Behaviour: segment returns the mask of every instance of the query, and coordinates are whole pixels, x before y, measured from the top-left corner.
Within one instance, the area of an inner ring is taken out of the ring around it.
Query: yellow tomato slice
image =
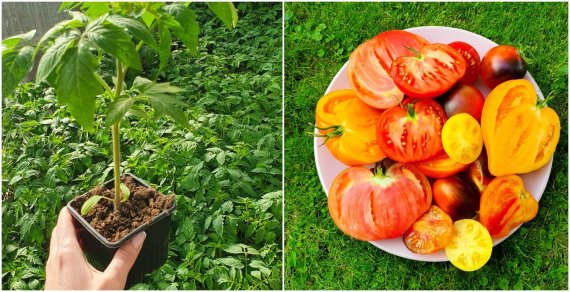
[[[453,116],[447,120],[442,129],[442,143],[444,150],[449,157],[456,162],[463,164],[469,164],[475,161],[479,156],[482,150],[483,144],[483,138],[480,125],[470,114],[462,113]]]
[[[477,221],[470,219],[464,219],[456,221],[453,225],[453,228],[451,240],[445,248],[447,256],[451,263],[458,268],[464,271],[474,271],[479,269],[485,265],[491,256],[493,244],[490,234],[484,226]]]

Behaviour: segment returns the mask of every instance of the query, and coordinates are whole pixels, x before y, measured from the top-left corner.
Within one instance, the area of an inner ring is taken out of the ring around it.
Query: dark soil
[[[143,224],[147,224],[153,221],[153,218],[173,206],[175,198],[174,195],[165,196],[154,189],[141,185],[132,177],[123,175],[120,180],[130,189],[130,195],[129,199],[121,204],[120,210],[115,211],[112,202],[109,200],[102,199],[98,202],[97,206],[90,210],[84,217],[97,231],[111,242],[117,242],[132,231]],[[114,186],[112,183],[111,188],[101,185],[88,192],[86,196],[77,198],[71,204],[78,212],[85,201],[93,195],[100,195],[112,198],[114,197]]]

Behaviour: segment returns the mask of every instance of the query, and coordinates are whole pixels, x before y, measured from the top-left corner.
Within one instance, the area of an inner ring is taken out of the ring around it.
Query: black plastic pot
[[[142,231],[146,231],[146,238],[142,248],[132,268],[129,273],[125,289],[126,289],[141,281],[146,274],[160,267],[165,263],[168,255],[168,247],[170,228],[172,218],[172,214],[176,208],[176,200],[170,209],[164,211],[154,218],[152,222],[148,224],[144,224],[132,231],[118,242],[111,242],[97,232],[80,214],[78,210],[71,206],[74,199],[67,204],[68,209],[75,219],[80,223],[79,230],[79,235],[80,239],[83,243],[84,252],[89,262],[98,270],[104,271],[110,262],[118,248],[124,244],[135,235]],[[125,176],[130,176],[138,183],[145,186],[150,187],[148,184],[130,173],[126,173]],[[104,183],[107,188],[114,188],[114,178]],[[82,195],[86,197],[87,193]]]

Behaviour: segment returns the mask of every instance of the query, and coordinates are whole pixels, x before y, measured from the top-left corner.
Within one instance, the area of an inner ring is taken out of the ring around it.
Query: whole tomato
[[[415,253],[422,254],[429,254],[443,249],[451,241],[453,223],[451,217],[440,208],[434,205],[430,209],[411,226],[403,235],[403,239],[404,243],[409,250]]]
[[[385,111],[380,118],[377,129],[379,145],[387,157],[399,162],[409,162],[420,161],[432,158],[437,154],[443,152],[441,137],[441,132],[447,117],[442,107],[436,102],[430,99],[411,100],[407,98],[402,106],[396,106]]]
[[[491,181],[494,177],[490,173],[487,164],[487,155],[484,149],[481,154],[475,162],[471,163],[468,167],[466,175],[468,179],[481,193],[485,188]]]
[[[488,87],[492,89],[503,82],[514,79],[520,79],[524,77],[527,71],[527,64],[516,48],[512,46],[505,45],[501,45],[493,48],[486,53],[481,63],[481,76],[482,80]]]
[[[500,238],[506,236],[512,229],[521,224],[532,220],[536,215],[538,211],[538,203],[531,194],[524,187],[523,181],[518,175],[507,175],[494,178],[488,186],[483,191],[481,195],[480,221],[488,230],[492,237]]]
[[[480,57],[476,50],[472,46],[467,43],[459,41],[448,44],[460,53],[464,58],[466,62],[467,66],[466,72],[464,76],[460,81],[462,83],[467,85],[471,85],[475,83],[479,76],[480,72]]]
[[[414,54],[408,48],[412,48],[419,50],[428,43],[424,38],[409,32],[398,30],[391,30],[379,34],[372,39],[365,42],[359,46],[351,53],[347,69],[349,82],[352,88],[363,101],[374,108],[385,109],[396,105],[404,98],[404,94],[394,83],[390,75],[390,68],[394,59],[400,56],[410,56]]]
[[[352,166],[370,164],[381,160],[385,157],[377,142],[376,127],[382,111],[371,107],[360,100],[353,90],[338,90],[330,93],[322,97],[317,104],[316,111],[316,126],[319,130],[321,136],[325,138],[325,144],[333,156],[343,163]]]
[[[439,99],[448,117],[449,118],[460,113],[466,113],[472,115],[479,123],[485,99],[481,93],[476,87],[469,85],[458,84],[440,98]]]
[[[362,167],[352,167],[344,170],[335,178],[329,191],[328,206],[330,214],[335,224],[346,234],[356,239],[368,241],[399,237],[423,214],[430,208],[432,199],[432,191],[427,178],[411,165],[396,163],[387,169],[385,174],[379,169],[375,175],[370,169]]]
[[[428,177],[435,178],[443,178],[452,176],[463,171],[467,169],[469,165],[463,164],[458,163],[452,160],[447,154],[443,153],[430,159],[413,163],[414,166],[421,172]]]
[[[463,57],[456,50],[449,46],[444,44],[430,44],[425,46],[414,56],[401,56],[394,60],[390,69],[390,75],[399,89],[408,96],[418,98],[433,98],[438,96],[449,90],[453,85],[463,77],[466,71],[466,63]]]
[[[454,176],[452,177],[444,178],[435,180],[433,184],[433,192],[434,202],[448,214],[455,221],[461,219],[471,219],[475,217],[476,213],[479,209],[479,193],[468,183],[458,177]]]

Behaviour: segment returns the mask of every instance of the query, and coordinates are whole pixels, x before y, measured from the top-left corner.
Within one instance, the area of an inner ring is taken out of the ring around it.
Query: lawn
[[[173,220],[168,261],[160,269],[146,276],[134,289],[280,289],[282,285],[282,53],[282,3],[236,3],[239,19],[236,29],[229,29],[203,4],[192,3],[190,7],[195,10],[201,29],[197,56],[191,55],[178,40],[172,47],[173,54],[165,71],[158,76],[158,82],[169,82],[185,89],[176,97],[192,106],[184,111],[193,130],[186,130],[167,118],[147,119],[130,116],[124,120],[121,129],[122,170],[136,175],[166,194],[175,192],[178,206]],[[104,107],[98,107],[95,132],[89,133],[80,128],[67,109],[57,104],[53,89],[45,84],[26,83],[19,86],[15,94],[3,100],[2,115],[2,289],[42,289],[45,281],[44,265],[47,259],[49,239],[59,211],[68,201],[112,177],[111,132],[104,125]],[[143,76],[152,79],[158,66],[156,52],[143,47],[141,58],[143,62]],[[101,59],[101,75],[107,80],[113,73],[113,66],[108,59]],[[97,103],[110,103],[99,97]],[[133,76],[128,75],[126,83],[132,82]]]
[[[285,289],[562,289],[568,289],[568,114],[567,79],[568,3],[285,3],[285,258]],[[343,234],[333,223],[328,212],[326,198],[319,181],[313,159],[313,139],[305,133],[313,130],[315,104],[337,72],[347,60],[352,50],[364,41],[383,31],[429,25],[456,27],[474,32],[501,44],[510,44],[522,49],[529,62],[529,70],[545,95],[551,92],[556,96],[549,104],[559,114],[562,129],[551,175],[536,218],[523,226],[507,240],[494,248],[490,261],[480,270],[470,273],[460,271],[448,262],[442,263],[419,262],[405,259],[384,252],[367,243],[354,240]]]

